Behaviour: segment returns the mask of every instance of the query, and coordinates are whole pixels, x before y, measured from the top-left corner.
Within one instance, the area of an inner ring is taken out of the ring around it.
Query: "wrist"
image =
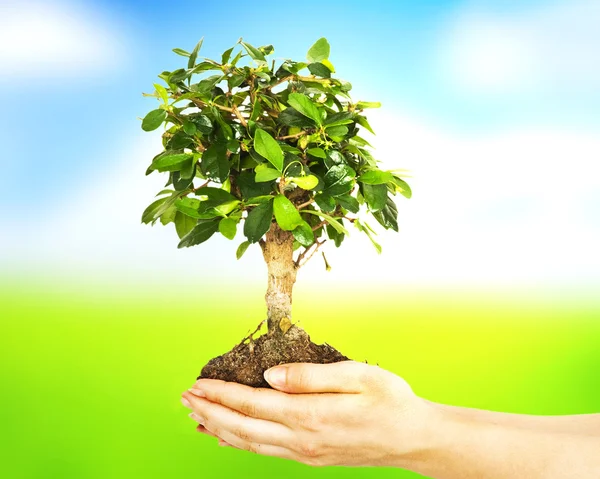
[[[448,434],[441,432],[448,429],[451,422],[448,412],[435,403],[419,398],[418,399],[408,421],[404,420],[398,430],[398,438],[393,442],[392,447],[393,466],[413,471],[419,471],[432,460],[437,452],[442,446],[440,437]]]

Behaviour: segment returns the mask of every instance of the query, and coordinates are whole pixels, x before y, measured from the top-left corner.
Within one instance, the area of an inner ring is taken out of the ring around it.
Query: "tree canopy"
[[[364,113],[364,109],[380,107],[378,102],[352,101],[349,82],[332,77],[336,70],[329,60],[330,44],[322,37],[308,50],[305,61],[284,60],[279,65],[268,57],[275,51],[272,45],[254,47],[241,39],[217,61],[199,56],[202,40],[189,52],[176,48],[173,52],[188,59],[186,67],[158,74],[164,84],[154,83],[155,91],[147,96],[155,97],[161,104],[142,119],[142,129],[151,131],[165,125],[162,139],[163,151],[154,157],[145,174],[168,173],[168,182],[142,214],[142,223],[174,223],[180,248],[201,244],[218,233],[233,241],[241,223],[244,240],[237,249],[238,259],[252,243],[261,242],[274,220],[281,229],[292,233],[295,248],[304,248],[301,254],[327,238],[339,247],[346,237],[350,223],[369,237],[377,249],[382,250],[372,237],[375,233],[365,219],[370,215],[386,229],[398,230],[397,209],[393,198],[398,194],[410,199],[411,189],[397,171],[380,170],[369,142],[360,135],[363,130],[374,133]]]

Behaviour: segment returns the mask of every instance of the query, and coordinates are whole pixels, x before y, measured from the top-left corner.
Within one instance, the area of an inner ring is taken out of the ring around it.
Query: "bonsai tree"
[[[331,362],[349,359],[327,344],[315,345],[301,327],[291,322],[292,292],[298,271],[327,240],[339,247],[348,235],[350,225],[367,235],[380,253],[381,247],[374,240],[374,231],[364,218],[370,214],[383,228],[398,231],[395,195],[411,196],[410,188],[397,172],[381,170],[370,149],[371,145],[361,135],[362,129],[374,133],[363,112],[366,108],[378,108],[380,103],[351,100],[351,83],[332,77],[336,70],[329,60],[330,44],[322,37],[308,51],[305,61],[284,60],[278,65],[267,57],[275,51],[272,45],[256,48],[240,39],[235,46],[225,51],[219,61],[199,57],[202,39],[191,52],[174,48],[175,53],[187,58],[187,67],[159,74],[165,85],[154,83],[155,93],[145,95],[157,98],[161,105],[143,118],[142,129],[151,131],[165,125],[162,141],[164,150],[154,157],[145,174],[167,173],[168,181],[156,200],[143,211],[142,223],[174,224],[181,248],[200,245],[218,233],[233,241],[241,228],[244,239],[237,248],[238,260],[253,244],[261,248],[268,271],[268,285],[266,295],[267,317],[257,329],[229,352],[210,361],[202,370],[200,377],[219,378],[255,386],[269,387],[261,374],[269,367],[286,362]],[[255,340],[254,336],[265,321],[268,332]]]

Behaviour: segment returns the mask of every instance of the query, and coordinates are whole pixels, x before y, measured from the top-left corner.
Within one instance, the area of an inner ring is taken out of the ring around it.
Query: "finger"
[[[220,404],[250,417],[287,424],[286,420],[289,416],[293,398],[281,392],[266,388],[254,388],[236,383],[210,379],[202,379],[197,381],[194,387],[190,390],[194,395],[206,397],[209,401]]]
[[[274,445],[283,445],[290,442],[292,438],[292,430],[283,424],[246,416],[236,411],[203,398],[195,396],[189,392],[185,392],[183,395],[191,405],[194,412],[199,416],[199,420],[204,427],[219,437],[224,438],[222,434],[227,432],[245,441]]]
[[[224,431],[220,439],[232,447],[248,451],[259,455],[278,457],[293,460],[298,460],[295,452],[285,447],[275,445],[258,443],[241,439],[241,438],[232,434],[227,431]]]
[[[343,361],[329,364],[293,363],[276,366],[265,371],[265,378],[272,387],[284,392],[293,393],[359,393],[365,391],[368,376],[377,374],[374,367],[367,364],[353,361]]]
[[[214,437],[218,437],[215,435],[204,427],[202,424],[198,424],[196,428],[196,431]]]

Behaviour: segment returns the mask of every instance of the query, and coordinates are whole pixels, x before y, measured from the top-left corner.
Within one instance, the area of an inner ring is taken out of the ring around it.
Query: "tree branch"
[[[296,269],[297,268],[299,268],[305,265],[312,257],[322,244],[323,244],[328,240],[324,240],[320,242],[318,240],[314,242],[315,248],[313,248],[312,249],[312,245],[307,248],[300,254],[295,262]],[[309,251],[311,251],[310,255],[306,258],[304,262],[301,263],[301,261],[306,255]]]
[[[241,124],[243,127],[247,127],[247,123],[245,119],[242,115],[241,113],[235,105],[232,107],[233,112],[239,120]]]
[[[311,198],[311,199],[305,202],[300,204],[301,205],[297,205],[297,209],[300,210],[310,205],[314,202],[314,198]]]
[[[308,134],[306,131],[302,131],[302,132],[296,134],[283,136],[278,136],[277,139],[282,140],[290,139],[294,139],[299,138]]]
[[[328,222],[326,221],[322,221],[316,225],[312,227],[312,230],[315,231],[323,226],[328,224]]]

